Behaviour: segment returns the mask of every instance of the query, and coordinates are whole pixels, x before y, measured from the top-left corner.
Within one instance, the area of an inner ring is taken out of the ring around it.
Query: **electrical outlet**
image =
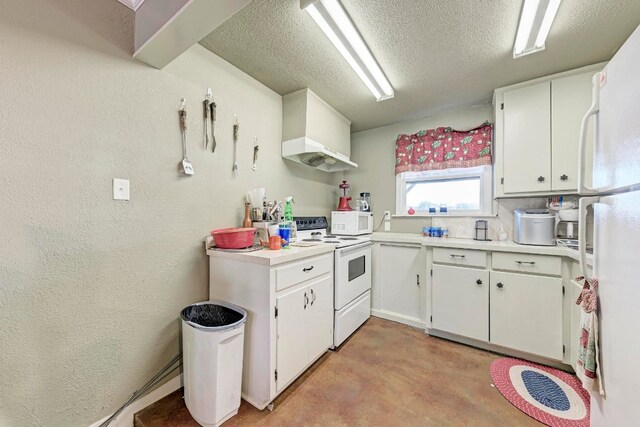
[[[391,230],[390,223],[391,225],[390,221],[385,221],[384,225],[384,229],[385,231],[389,231]]]
[[[384,211],[384,220],[386,221],[390,221],[391,217],[390,211]]]

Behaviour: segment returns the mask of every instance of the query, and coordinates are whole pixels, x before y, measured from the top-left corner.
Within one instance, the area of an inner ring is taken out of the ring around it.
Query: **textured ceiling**
[[[394,99],[378,102],[307,13],[299,8],[299,0],[255,0],[201,41],[202,45],[280,94],[308,87],[352,121],[352,131],[368,129],[404,120],[425,116],[454,107],[488,103],[495,88],[609,59],[640,22],[640,0],[563,0],[543,52],[516,59],[511,57],[521,2],[514,0],[341,0],[396,91]]]

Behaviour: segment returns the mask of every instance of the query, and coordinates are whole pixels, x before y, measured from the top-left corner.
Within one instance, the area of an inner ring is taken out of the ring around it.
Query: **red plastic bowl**
[[[227,228],[210,231],[214,240],[215,246],[221,249],[240,249],[253,246],[254,242],[254,237],[258,228]]]

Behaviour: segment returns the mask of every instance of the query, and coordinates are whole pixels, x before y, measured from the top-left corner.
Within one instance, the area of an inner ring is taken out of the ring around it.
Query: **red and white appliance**
[[[296,217],[298,242],[305,244],[331,245],[335,246],[334,257],[334,348],[339,346],[370,317],[371,309],[371,247],[372,243],[369,239],[360,237],[331,235],[327,234],[327,217]]]

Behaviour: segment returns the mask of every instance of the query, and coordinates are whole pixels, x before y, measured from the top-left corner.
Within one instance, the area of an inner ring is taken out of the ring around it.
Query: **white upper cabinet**
[[[552,169],[551,185],[552,191],[576,191],[578,186],[577,178],[578,172],[578,146],[581,121],[591,104],[591,82],[593,73],[589,72],[553,80],[551,84],[551,113],[552,129],[551,138],[552,142],[551,149]],[[592,136],[588,132],[587,141],[592,140]]]
[[[552,187],[550,178],[551,172],[551,127],[550,82],[544,82],[533,85],[511,90],[504,93],[503,101],[504,109],[504,138],[503,142],[504,164],[504,193],[513,193],[549,191]]]
[[[594,73],[603,68],[603,63],[495,90],[494,96],[495,118],[495,197],[508,197],[535,196],[551,194],[569,194],[577,192],[578,144],[581,120],[591,104],[591,79]]]

